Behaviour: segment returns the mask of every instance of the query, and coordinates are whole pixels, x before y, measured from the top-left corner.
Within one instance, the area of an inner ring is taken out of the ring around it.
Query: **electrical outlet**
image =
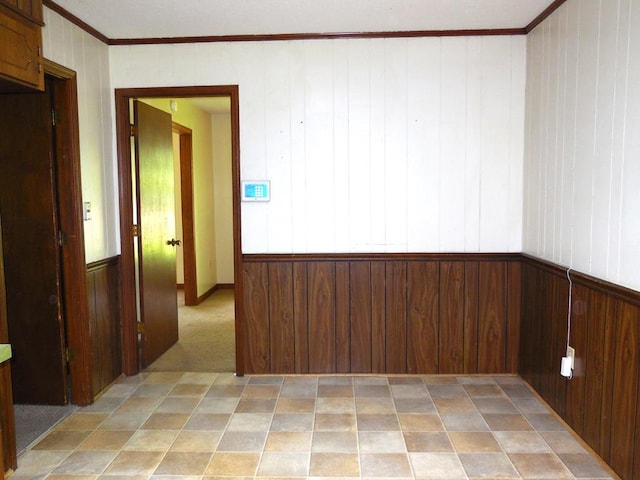
[[[567,346],[567,349],[566,356],[570,358],[571,360],[571,368],[573,369],[575,365],[575,350],[573,347],[569,346]]]

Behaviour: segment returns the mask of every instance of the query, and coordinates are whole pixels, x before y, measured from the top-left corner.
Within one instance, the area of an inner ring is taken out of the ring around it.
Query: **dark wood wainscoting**
[[[92,384],[93,394],[96,395],[122,373],[122,358],[121,347],[122,343],[119,304],[119,260],[117,256],[87,265],[88,300],[89,304],[89,320],[91,340],[92,364]]]
[[[246,373],[408,373],[427,374],[516,373],[518,363],[521,267],[519,255],[463,254],[390,255],[244,255],[243,261],[244,356]]]
[[[624,479],[640,479],[640,370],[640,292],[632,291],[579,273],[571,272],[573,284],[572,294],[571,345],[576,349],[576,363],[573,377],[570,381],[560,375],[560,363],[566,349],[569,282],[565,270],[553,265],[525,256],[522,264],[523,292],[519,373],[590,446]]]

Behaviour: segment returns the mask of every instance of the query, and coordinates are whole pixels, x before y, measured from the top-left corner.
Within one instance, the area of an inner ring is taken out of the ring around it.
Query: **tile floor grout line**
[[[554,464],[563,471],[567,478],[575,479],[576,477],[567,464],[562,460],[560,447],[557,444],[559,435],[555,437],[556,449],[552,444],[552,433],[557,432],[564,432],[570,439],[572,437],[564,425],[559,424],[560,428],[558,430],[554,430],[552,425],[545,420],[541,420],[534,424],[532,418],[526,416],[525,411],[529,412],[532,415],[536,415],[537,406],[530,402],[528,407],[525,401],[516,402],[515,398],[529,398],[529,396],[524,397],[516,397],[513,391],[509,394],[508,389],[502,388],[504,387],[493,378],[493,385],[497,384],[500,394],[499,396],[487,395],[486,399],[499,398],[503,398],[508,400],[510,406],[525,420],[526,426],[531,430],[523,430],[519,428],[513,432],[528,432],[535,433],[536,438],[540,438],[541,444],[545,445],[545,450],[542,454],[554,459]],[[368,400],[370,396],[373,399],[386,398],[386,395],[379,396],[373,391],[366,392],[368,385],[374,386],[378,383],[369,383],[365,380],[358,380],[354,377],[350,377],[351,399],[350,405],[353,410],[356,442],[356,454],[358,458],[359,478],[363,478],[363,468],[362,455],[363,455],[358,417],[360,412],[364,415],[369,407],[375,410],[375,401],[369,402],[363,401],[359,402],[358,399]],[[84,438],[70,450],[41,449],[44,450],[52,450],[58,452],[65,452],[66,454],[54,464],[48,468],[48,473],[44,473],[44,476],[51,475],[57,475],[53,472],[62,465],[75,453],[85,451],[80,449],[91,436],[91,434],[101,431],[111,431],[106,429],[101,430],[101,427],[125,405],[127,400],[133,398],[146,398],[144,397],[133,397],[136,391],[148,380],[154,379],[148,374],[145,378],[141,377],[143,381],[134,389],[128,392],[126,396],[121,397],[123,400],[115,405],[112,410],[103,412],[83,411],[77,412],[72,415],[103,414],[105,415],[101,422],[91,425],[91,428],[87,430],[78,430],[92,432],[85,438]],[[502,444],[496,433],[507,433],[513,431],[505,424],[506,430],[494,430],[491,425],[501,426],[500,422],[495,422],[491,417],[492,425],[484,415],[493,415],[492,410],[487,410],[483,414],[481,405],[473,399],[486,398],[475,391],[475,394],[464,386],[465,377],[456,377],[456,385],[460,387],[465,395],[460,398],[465,398],[469,400],[475,411],[482,419],[483,424],[491,434],[492,437],[500,449],[500,453],[506,457],[515,474],[520,479],[527,475],[520,472],[511,457],[509,452],[506,451],[507,446]],[[186,379],[187,372],[181,372],[180,376],[175,379],[170,385],[169,389],[163,394],[156,397],[145,397],[148,398],[158,398],[158,402],[153,409],[148,412],[141,412],[147,415],[137,428],[133,429],[133,434],[116,450],[98,450],[106,452],[114,452],[114,457],[101,469],[99,474],[90,474],[91,477],[104,476],[107,471],[121,453],[126,452],[127,445],[131,445],[132,440],[136,432],[140,432],[145,424],[154,413],[171,413],[156,411],[162,407],[163,401],[169,398],[189,398],[190,396],[185,397],[177,395],[171,396],[170,394],[180,383],[182,379]],[[187,426],[191,418],[195,415],[198,408],[202,403],[207,394],[219,379],[226,380],[217,375],[210,380],[204,392],[198,395],[199,400],[186,416],[186,420],[176,432],[170,443],[162,451],[161,457],[151,473],[141,475],[147,478],[156,475],[161,475],[161,473],[156,473],[157,470],[170,453],[183,432],[187,431]],[[384,377],[384,384],[387,389],[392,407],[394,411],[394,417],[399,427],[399,433],[403,443],[404,455],[408,462],[411,478],[416,478],[416,470],[414,467],[409,449],[400,420],[400,413],[398,410],[398,402],[402,395],[394,396],[393,386],[390,382],[390,377],[386,375],[379,375],[376,377]],[[250,384],[250,378],[246,381],[241,383],[242,388],[236,399],[232,412],[228,414],[227,420],[221,431],[216,444],[211,446],[211,451],[205,452],[210,455],[208,463],[204,468],[204,473],[200,475],[193,475],[202,480],[207,476],[213,475],[214,473],[207,475],[208,469],[214,457],[218,451],[219,446],[225,432],[227,432],[232,420],[233,416]],[[259,477],[260,470],[259,470],[269,437],[275,418],[279,402],[284,398],[283,395],[286,381],[289,376],[282,376],[278,388],[274,406],[272,411],[270,420],[260,452],[260,457],[254,473],[253,478]],[[313,411],[313,417],[308,448],[307,465],[307,477],[311,476],[312,470],[311,470],[313,454],[313,442],[316,430],[316,418],[319,413],[319,402],[320,386],[319,377],[314,378],[315,391]],[[451,432],[444,423],[441,412],[438,408],[432,396],[432,392],[426,382],[424,378],[420,375],[421,383],[425,391],[425,396],[419,397],[423,400],[428,398],[433,402],[434,408],[434,412],[440,422],[448,440],[460,463],[460,452],[456,449],[452,440]],[[531,400],[540,403],[540,407],[543,411],[539,415],[546,415],[552,417],[549,407],[532,395]],[[373,453],[389,453],[392,449],[394,452],[397,447],[393,447],[387,452],[382,450],[375,446]],[[467,471],[462,463],[463,470],[466,479],[473,478]],[[524,451],[521,452],[517,451],[512,453],[520,455],[524,455],[534,452]],[[381,426],[376,429],[371,431],[380,433],[387,430],[380,430]],[[15,480],[20,480],[21,477],[26,480],[26,478],[18,473]],[[543,428],[547,428],[549,430],[538,430],[537,426]],[[366,436],[368,441],[372,441],[374,436],[368,437]],[[503,412],[496,411],[495,415],[501,415]],[[60,472],[60,475],[69,475],[69,473]],[[57,430],[53,427],[49,432],[50,433]],[[358,393],[361,388],[362,396],[358,396]],[[283,412],[283,415],[289,414],[291,412]],[[576,448],[581,447],[578,441]],[[381,409],[377,414],[383,414]],[[597,478],[612,478],[606,476]],[[224,382],[219,385],[225,385],[228,383]],[[77,421],[83,417],[76,417]],[[503,413],[506,415],[511,415],[511,413]],[[44,466],[40,469],[44,472]],[[371,429],[376,425],[372,424]],[[585,454],[590,455],[586,450]],[[485,403],[485,408],[489,403]],[[83,426],[79,422],[78,426]],[[427,448],[426,453],[430,453]],[[402,409],[407,408],[404,405]],[[236,384],[232,382],[228,384]],[[121,431],[117,429],[113,431]],[[29,448],[29,452],[33,450]],[[192,453],[189,449],[188,453]],[[474,452],[466,452],[471,454]],[[181,480],[189,480],[185,478]],[[546,433],[549,435],[542,435]]]

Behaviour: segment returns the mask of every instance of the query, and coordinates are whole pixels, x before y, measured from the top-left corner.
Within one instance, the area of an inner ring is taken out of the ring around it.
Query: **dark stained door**
[[[0,208],[6,288],[8,331],[13,353],[11,363],[14,403],[68,404],[67,367],[64,356],[65,344],[61,282],[60,249],[58,242],[57,195],[56,190],[51,101],[48,93],[0,95]]]
[[[141,102],[134,101],[134,121],[136,126],[135,163],[137,168],[139,241],[139,272],[141,320],[143,324],[142,343],[142,367],[148,366],[178,340],[178,324],[176,282],[176,249],[172,244],[175,234],[175,213],[172,120],[170,115]]]

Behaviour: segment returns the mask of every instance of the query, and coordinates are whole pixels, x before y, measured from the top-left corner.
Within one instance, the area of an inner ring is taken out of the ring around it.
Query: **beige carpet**
[[[147,368],[148,371],[224,372],[235,372],[235,340],[234,317],[234,290],[219,290],[197,306],[185,306],[183,291],[178,292],[179,341]]]

